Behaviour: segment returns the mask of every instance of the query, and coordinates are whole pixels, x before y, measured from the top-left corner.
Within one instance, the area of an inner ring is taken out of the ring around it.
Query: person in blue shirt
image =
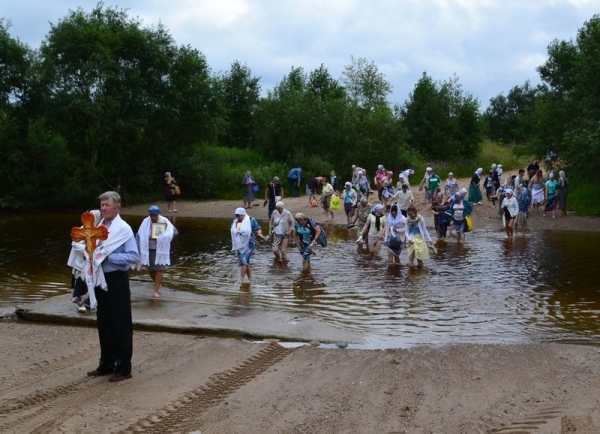
[[[101,262],[101,272],[105,282],[94,288],[97,301],[97,323],[101,354],[99,363],[96,369],[86,374],[91,377],[103,376],[112,374],[108,381],[117,382],[131,378],[131,365],[133,342],[133,335],[131,305],[131,299],[128,270],[139,262],[138,246],[133,232],[130,226],[120,218],[121,199],[119,194],[113,191],[109,191],[102,194],[99,198],[102,219],[99,224],[108,228],[108,239],[100,241],[94,253],[95,261]]]
[[[303,170],[299,167],[291,169],[287,176],[290,186],[290,193],[292,197],[298,197],[298,189],[300,185],[301,179],[301,172]]]

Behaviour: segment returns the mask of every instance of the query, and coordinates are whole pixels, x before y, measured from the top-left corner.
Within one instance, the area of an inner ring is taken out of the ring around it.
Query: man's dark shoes
[[[111,372],[109,371],[105,371],[97,369],[95,369],[95,370],[87,372],[87,376],[90,377],[94,377],[105,376],[111,374]]]
[[[116,375],[111,376],[108,381],[111,382],[118,382],[123,381],[127,379],[132,378],[132,375],[130,374],[124,375],[114,374]]]

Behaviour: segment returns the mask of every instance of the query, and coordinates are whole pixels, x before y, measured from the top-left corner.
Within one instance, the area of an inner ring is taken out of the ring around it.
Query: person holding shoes
[[[168,207],[168,212],[179,212],[176,208],[176,198],[177,194],[176,193],[179,189],[177,181],[171,176],[171,172],[165,172],[165,181],[164,194]]]

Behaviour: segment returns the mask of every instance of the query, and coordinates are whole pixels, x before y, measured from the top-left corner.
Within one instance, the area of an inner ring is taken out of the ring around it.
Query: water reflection
[[[229,220],[189,219],[179,217],[176,222],[181,235],[174,240],[172,252],[173,267],[165,274],[165,285],[181,291],[223,295],[230,305],[229,314],[239,316],[256,307],[284,310],[319,317],[332,324],[364,334],[375,347],[404,346],[421,343],[554,341],[597,342],[600,311],[600,290],[596,284],[594,247],[600,239],[600,234],[546,231],[519,233],[510,241],[501,230],[479,230],[469,235],[465,246],[457,245],[453,239],[437,244],[437,251],[421,270],[406,267],[406,251],[401,254],[402,266],[388,265],[385,253],[380,260],[356,249],[356,232],[328,225],[329,248],[316,250],[311,273],[303,273],[300,254],[291,246],[288,263],[275,261],[268,245],[260,244],[253,258],[253,281],[251,286],[241,286],[237,282],[239,274],[236,257],[231,251],[228,230]],[[6,216],[0,218],[0,302],[5,304],[40,299],[69,291],[70,276],[66,261],[69,250],[69,230],[80,222],[78,214]],[[141,222],[141,217],[125,217],[135,230]],[[131,273],[134,280],[146,277],[145,271]]]

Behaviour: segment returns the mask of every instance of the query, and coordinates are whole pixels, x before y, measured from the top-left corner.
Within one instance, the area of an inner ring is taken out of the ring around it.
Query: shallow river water
[[[387,265],[386,259],[372,259],[368,254],[358,253],[355,242],[356,232],[340,227],[326,226],[331,245],[315,253],[311,274],[301,273],[301,256],[292,249],[287,266],[275,263],[268,245],[260,244],[252,259],[254,279],[250,291],[243,294],[246,304],[318,317],[331,324],[363,334],[367,338],[368,348],[403,347],[418,344],[472,343],[561,342],[600,343],[600,286],[597,281],[596,247],[600,241],[599,233],[552,231],[532,231],[509,242],[502,231],[481,229],[469,234],[466,247],[459,247],[452,238],[445,246],[438,245],[438,253],[419,270]],[[69,234],[71,227],[79,225],[79,216],[71,214],[0,216],[0,304],[6,307],[65,293],[70,283],[70,271],[66,264],[70,243]],[[200,294],[221,294],[233,304],[239,303],[240,289],[234,282],[238,276],[237,260],[231,249],[227,220],[177,218],[175,223],[181,234],[173,242],[171,267],[165,277],[165,287]],[[123,216],[136,231],[143,217]],[[132,278],[146,276],[142,271],[132,273]],[[406,264],[406,255],[403,251],[401,259]]]

